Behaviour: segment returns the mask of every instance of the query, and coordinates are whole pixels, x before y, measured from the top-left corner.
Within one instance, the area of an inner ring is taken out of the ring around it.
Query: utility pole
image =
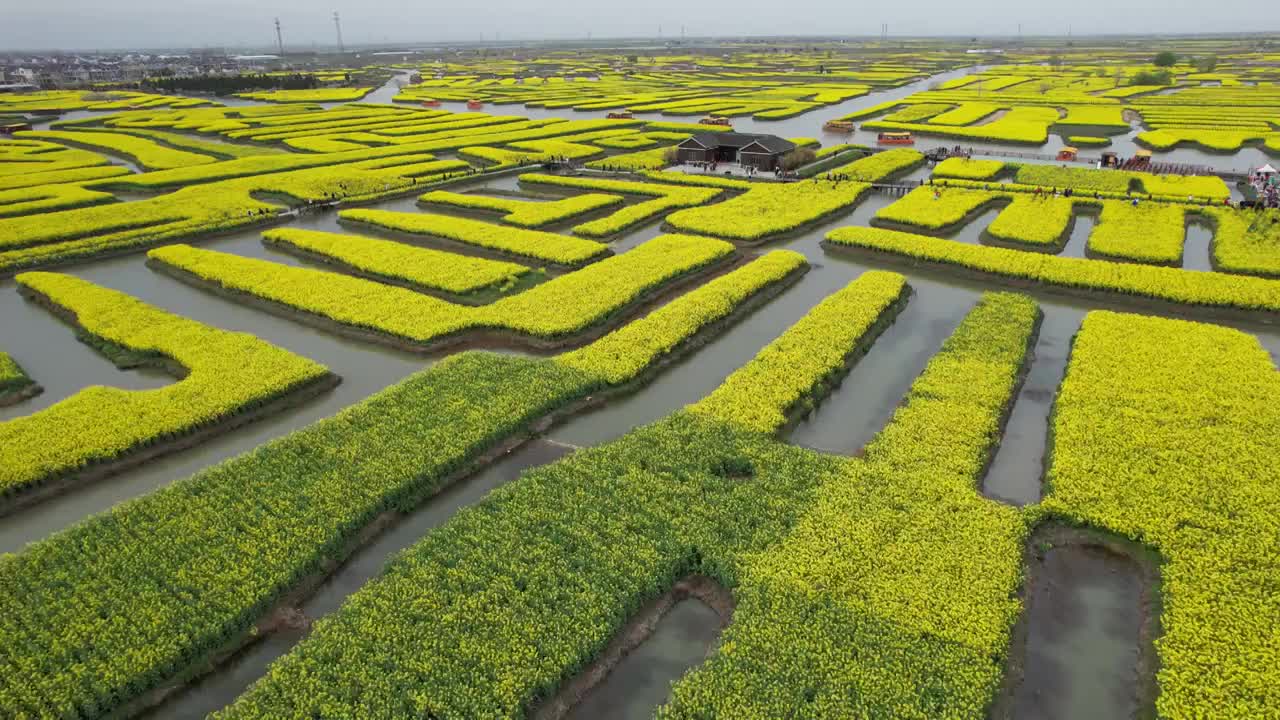
[[[345,52],[340,23],[339,13],[335,10],[333,13],[333,21],[336,29],[338,50],[340,54]]]
[[[681,24],[681,42],[683,43],[685,40],[685,26]]]
[[[277,37],[278,49],[279,54],[283,59],[284,53],[280,20],[277,16],[274,20],[274,24]]]
[[[1019,42],[1021,43],[1023,39],[1022,25],[1020,22],[1017,27],[1018,31],[1017,33]]]
[[[881,39],[882,43],[887,42],[888,29],[889,25],[888,23],[882,23],[881,28]]]

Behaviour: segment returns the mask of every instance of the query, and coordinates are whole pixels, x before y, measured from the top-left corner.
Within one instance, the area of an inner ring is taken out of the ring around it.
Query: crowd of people
[[[1088,198],[1092,195],[1092,199],[1099,200],[1104,198],[1099,190],[1087,191],[1081,191],[1070,188],[1045,187],[1034,186],[1029,192],[1036,198],[1062,197],[1069,198],[1075,197]],[[929,178],[926,183],[935,187],[933,195],[935,200],[941,199],[941,188],[948,186],[945,179],[936,184],[933,178]],[[1133,207],[1137,207],[1144,195],[1127,189],[1125,197]],[[1186,201],[1189,204],[1209,205],[1218,202],[1204,197],[1198,198],[1193,195],[1188,195]],[[1235,206],[1229,198],[1223,198],[1222,205],[1229,207]],[[995,189],[1009,190],[1002,183],[997,183]],[[982,190],[988,190],[993,189],[989,183],[983,183]],[[1144,199],[1155,200],[1153,193],[1147,193]],[[924,185],[927,181],[922,179],[919,184]],[[1274,204],[1266,207],[1276,207]],[[1167,196],[1161,199],[1168,200]]]
[[[716,161],[692,161],[687,164],[696,170],[709,173],[716,173],[722,163]],[[759,175],[763,172],[771,172],[766,170],[762,170],[752,165],[739,163],[737,166],[744,175],[748,177],[755,177]],[[771,171],[775,178],[779,179],[797,177],[796,172],[783,170],[780,166]]]
[[[1250,173],[1248,182],[1256,193],[1256,202],[1266,208],[1280,208],[1280,173],[1259,171]]]

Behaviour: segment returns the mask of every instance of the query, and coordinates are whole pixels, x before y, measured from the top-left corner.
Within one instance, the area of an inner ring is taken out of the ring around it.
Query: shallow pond
[[[720,617],[714,610],[698,599],[686,599],[676,604],[662,617],[651,636],[635,650],[625,656],[607,677],[564,717],[568,720],[595,720],[601,718],[624,720],[648,720],[669,697],[671,685],[704,659],[720,634]]]
[[[1137,692],[1143,640],[1140,631],[1143,624],[1143,576],[1136,562],[1101,546],[1069,544],[1047,548],[1035,562],[1026,618],[1026,651],[1022,663],[1023,681],[1009,700],[1012,718],[1019,720],[1070,720],[1082,717],[1097,720],[1127,720],[1138,715],[1142,703]]]

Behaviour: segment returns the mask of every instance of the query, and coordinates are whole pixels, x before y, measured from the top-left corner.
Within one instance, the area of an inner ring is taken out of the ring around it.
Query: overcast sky
[[[919,35],[1014,34],[1020,22],[1026,34],[1066,34],[1069,24],[1075,35],[1094,33],[1255,32],[1280,29],[1280,11],[1273,0],[1220,0],[1207,6],[1202,0],[1078,0],[1068,3],[1038,3],[1025,0],[912,0],[908,2],[873,3],[832,0],[734,0],[730,3],[677,0],[483,0],[423,3],[400,0],[331,0],[332,8],[309,0],[100,0],[0,0],[0,50],[226,46],[269,47],[275,44],[273,17],[280,16],[286,46],[300,49],[335,44],[332,10],[340,11],[346,43],[428,43],[436,41],[507,40],[562,38],[655,36],[661,26],[665,37],[679,36],[681,23],[690,35],[855,34],[878,35],[881,21],[890,23],[890,33]]]

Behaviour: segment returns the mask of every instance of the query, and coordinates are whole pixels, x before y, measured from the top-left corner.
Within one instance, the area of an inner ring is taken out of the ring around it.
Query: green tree
[[[1218,57],[1211,55],[1196,60],[1195,65],[1198,72],[1206,73],[1215,70],[1218,63]]]
[[[784,170],[790,171],[811,163],[816,160],[816,153],[812,150],[808,148],[795,148],[781,158],[781,165]]]
[[[1153,61],[1153,64],[1158,67],[1173,67],[1177,62],[1177,57],[1173,52],[1167,51],[1162,51],[1156,55]]]
[[[1167,70],[1150,72],[1140,72],[1135,74],[1129,81],[1129,85],[1171,85],[1173,82],[1173,75]]]

